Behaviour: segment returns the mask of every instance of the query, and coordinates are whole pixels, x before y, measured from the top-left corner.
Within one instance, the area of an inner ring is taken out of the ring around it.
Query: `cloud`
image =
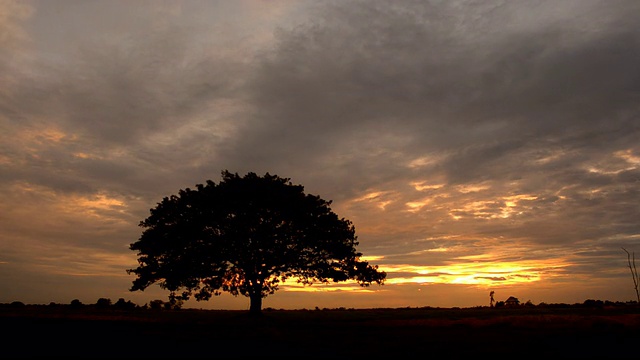
[[[0,44],[2,44],[2,52],[3,58],[10,53],[21,49],[30,39],[22,27],[23,22],[33,15],[34,10],[32,6],[27,3],[11,0],[2,0],[0,3],[0,35]]]
[[[146,183],[161,183],[165,174],[178,172],[182,166],[193,168],[216,157],[216,147],[234,133],[235,129],[243,121],[233,115],[242,112],[242,95],[238,93],[249,65],[238,58],[251,56],[250,49],[244,42],[219,52],[223,27],[208,29],[181,18],[179,8],[164,12],[162,7],[150,11],[144,6],[134,6],[125,14],[114,4],[94,4],[95,9],[87,9],[87,4],[63,12],[43,2],[35,15],[32,27],[44,31],[29,50],[28,62],[9,64],[3,76],[14,86],[6,87],[0,103],[2,110],[0,124],[4,130],[1,162],[9,170],[3,173],[5,182],[24,180],[66,191],[97,191],[105,188],[121,192],[131,191]],[[100,13],[117,15],[122,27],[116,28],[103,22]],[[7,28],[21,35],[17,21],[12,21]],[[96,22],[90,23],[82,14],[88,10],[98,10],[87,15]],[[62,25],[49,22],[57,16],[66,21]],[[92,25],[106,32],[93,32]],[[69,35],[68,41],[54,35]],[[211,29],[210,37],[202,37]]]
[[[334,2],[318,10],[314,23],[279,32],[274,52],[266,58],[252,85],[254,103],[262,109],[253,129],[246,131],[247,142],[240,144],[239,155],[245,163],[284,168],[306,167],[312,183],[328,183],[324,192],[356,197],[371,192],[388,192],[405,187],[400,181],[459,184],[488,181],[492,191],[465,196],[440,193],[448,207],[480,206],[490,212],[466,213],[474,220],[495,217],[519,218],[518,223],[504,232],[512,236],[523,232],[540,241],[577,241],[617,230],[600,225],[593,208],[582,199],[587,192],[610,186],[630,190],[638,170],[635,166],[624,179],[586,171],[594,163],[609,162],[613,153],[638,153],[637,139],[638,49],[639,32],[632,19],[639,5],[627,2],[613,7],[601,2],[554,2],[456,3]],[[511,196],[531,196],[541,201],[523,208],[520,216],[498,199]],[[611,192],[596,205],[611,218],[625,219]],[[425,197],[411,198],[404,192],[405,203],[430,212],[438,203],[425,205]],[[439,159],[420,166],[406,166],[426,157]],[[387,216],[398,218],[391,203],[384,202]],[[348,182],[349,188],[335,188],[336,183]],[[533,236],[540,224],[547,224]]]
[[[501,176],[511,179],[534,176],[538,169],[519,165],[540,148],[568,152],[576,150],[586,159],[592,143],[602,144],[613,151],[633,148],[634,120],[636,112],[637,47],[629,47],[639,36],[631,21],[629,7],[607,8],[600,3],[568,2],[559,8],[555,2],[536,3],[508,2],[499,6],[470,3],[437,3],[335,2],[319,8],[312,23],[279,31],[274,51],[264,58],[250,85],[252,103],[258,110],[249,127],[240,134],[247,140],[232,149],[235,156],[248,167],[279,168],[290,173],[303,166],[322,182],[334,184],[348,178],[352,191],[408,176],[440,176],[450,182],[463,183]],[[404,164],[427,156],[448,157],[436,165],[407,169]]]
[[[639,122],[640,30],[636,25],[640,4],[635,1],[352,1],[271,1],[136,3],[123,7],[119,2],[1,2],[0,14],[0,78],[5,85],[0,90],[0,181],[11,206],[5,206],[4,232],[17,241],[41,237],[37,249],[51,249],[62,243],[81,253],[95,246],[117,262],[137,235],[137,223],[161,197],[209,179],[217,181],[221,170],[277,174],[305,186],[306,191],[334,201],[334,211],[355,223],[363,252],[391,269],[399,265],[434,266],[428,273],[443,280],[451,258],[466,266],[499,262],[532,268],[535,263],[552,265],[550,272],[586,277],[600,267],[613,268],[621,246],[631,247],[637,241],[640,170]],[[489,283],[512,275],[464,270],[465,281]],[[41,208],[51,215],[34,220],[34,227],[19,219]],[[395,281],[411,283],[417,275],[408,270]],[[81,265],[69,273],[92,273]]]

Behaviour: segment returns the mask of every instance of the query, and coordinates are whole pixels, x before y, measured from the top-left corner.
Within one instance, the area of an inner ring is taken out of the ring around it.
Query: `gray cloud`
[[[407,160],[434,152],[453,152],[448,162],[439,167],[452,181],[467,182],[502,173],[525,175],[528,169],[514,169],[512,163],[522,163],[518,154],[546,142],[587,151],[595,141],[611,150],[629,147],[636,132],[637,63],[638,59],[638,32],[632,21],[635,5],[603,8],[601,3],[567,3],[559,16],[555,3],[541,2],[535,10],[537,23],[518,25],[530,3],[510,2],[497,6],[444,3],[337,2],[320,10],[314,24],[279,32],[276,49],[264,62],[251,84],[254,103],[259,112],[238,151],[241,159],[251,164],[263,164],[322,167],[324,157],[347,159],[351,156],[358,160],[338,162],[345,171],[333,168],[323,178],[328,181],[331,176],[347,177],[354,173],[368,175],[359,177],[381,182],[377,165],[400,178],[409,174],[397,157]],[[374,144],[379,149],[370,160],[368,144]]]
[[[123,254],[137,231],[136,225],[156,201],[182,188],[218,178],[221,170],[279,174],[305,186],[307,191],[335,201],[335,209],[356,224],[364,252],[384,256],[387,264],[447,265],[454,261],[541,261],[540,272],[553,267],[543,262],[567,256],[574,262],[563,273],[596,273],[596,267],[614,269],[620,246],[632,247],[640,230],[637,222],[640,178],[639,122],[640,30],[636,25],[640,4],[634,1],[354,1],[314,2],[232,2],[120,3],[32,2],[35,11],[0,12],[0,29],[6,33],[0,48],[0,77],[7,86],[0,90],[0,180],[18,210],[6,205],[5,233],[17,241],[42,237],[41,250],[56,244]],[[50,210],[51,222],[39,220],[34,228],[19,221],[20,214],[40,208]],[[27,253],[6,247],[12,263]],[[503,275],[479,274],[476,279],[502,279]],[[64,213],[56,203],[70,205],[76,212]],[[411,276],[403,271],[391,276]]]

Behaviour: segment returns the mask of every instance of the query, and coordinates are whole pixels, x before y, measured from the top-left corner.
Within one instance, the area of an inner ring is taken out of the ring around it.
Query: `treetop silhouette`
[[[362,253],[356,251],[358,243],[354,225],[348,220],[339,217],[330,209],[331,202],[314,195],[304,194],[304,186],[291,184],[290,179],[267,173],[262,177],[251,172],[242,177],[224,170],[219,184],[207,179],[206,184],[197,184],[195,190],[188,188],[179,190],[178,194],[163,198],[140,225],[144,230],[138,241],[130,245],[130,249],[138,252],[139,267],[126,271],[136,275],[131,291],[142,290],[155,283],[170,291],[170,301],[187,300],[193,295],[198,302],[227,291],[234,296],[241,295],[250,297],[250,314],[260,314],[262,306],[262,299],[278,290],[278,285],[290,277],[305,285],[353,280],[363,287],[376,283],[382,286],[387,275],[375,266],[361,260]]]

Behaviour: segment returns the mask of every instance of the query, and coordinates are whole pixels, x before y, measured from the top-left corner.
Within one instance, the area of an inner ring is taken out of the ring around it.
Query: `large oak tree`
[[[187,188],[165,198],[150,210],[150,216],[139,223],[144,230],[138,241],[130,245],[130,249],[138,252],[139,267],[126,271],[136,275],[131,291],[142,290],[155,283],[170,291],[170,300],[187,300],[193,295],[196,300],[207,300],[226,291],[235,296],[240,294],[250,298],[250,313],[260,314],[262,306],[262,299],[278,290],[278,285],[290,277],[305,285],[353,280],[362,286],[384,283],[386,273],[360,259],[362,254],[355,249],[358,243],[353,224],[348,220],[339,217],[330,209],[331,202],[314,195],[305,194],[303,185],[292,185],[289,179],[266,173],[263,177],[249,172],[244,177],[223,170],[219,184],[209,180],[193,189]]]

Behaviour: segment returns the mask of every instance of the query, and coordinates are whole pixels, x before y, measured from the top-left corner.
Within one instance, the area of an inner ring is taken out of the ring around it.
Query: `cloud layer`
[[[28,283],[44,273],[70,277],[68,295],[88,285],[74,280],[79,276],[109,278],[107,288],[126,298],[130,279],[123,271],[136,262],[127,247],[140,236],[137,225],[160,198],[209,179],[218,181],[221,170],[278,174],[333,202],[335,212],[355,222],[362,250],[389,272],[389,284],[365,304],[433,305],[432,300],[442,306],[472,305],[436,292],[416,296],[415,287],[454,283],[469,290],[471,302],[483,301],[490,289],[515,289],[537,301],[574,301],[558,285],[588,297],[627,301],[633,296],[623,247],[633,251],[639,239],[640,167],[639,122],[640,64],[640,4],[634,1],[402,1],[291,1],[80,3],[62,1],[2,2],[0,9],[0,130],[0,180],[4,201],[0,207],[1,289]],[[19,286],[36,301],[48,297],[25,285]]]

